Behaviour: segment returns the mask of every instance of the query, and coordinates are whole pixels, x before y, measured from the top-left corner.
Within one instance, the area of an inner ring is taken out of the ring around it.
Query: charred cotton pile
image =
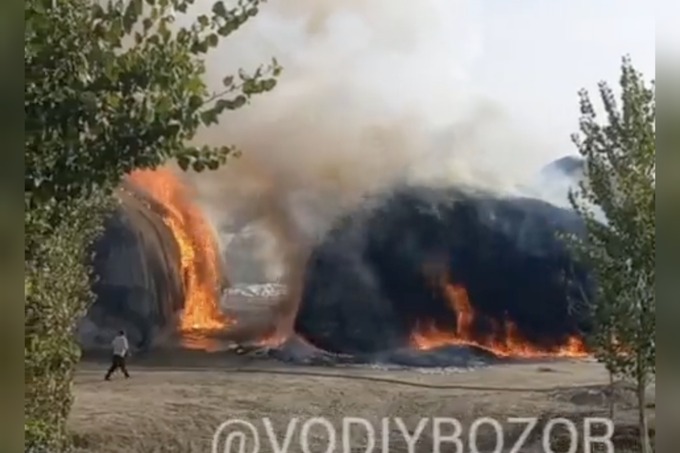
[[[286,285],[241,283],[227,288],[216,234],[175,173],[161,170],[134,174],[119,192],[120,207],[99,244],[95,267],[100,279],[94,289],[99,296],[81,327],[81,341],[86,347],[98,342],[107,345],[113,331],[125,326],[135,346],[147,348],[155,344],[269,357],[289,363],[317,364],[374,363],[413,366],[468,366],[492,361],[520,358],[577,357],[587,354],[580,334],[588,331],[587,307],[582,296],[589,291],[586,272],[569,254],[557,233],[582,233],[582,224],[573,212],[533,198],[518,198],[456,188],[405,187],[369,198],[334,223],[295,274],[303,277]],[[282,308],[296,308],[294,329],[287,328],[289,317]]]
[[[98,297],[79,326],[79,339],[81,346],[86,349],[109,346],[111,339],[117,330],[124,328],[134,345],[145,348],[149,346],[158,332],[173,324],[177,313],[184,305],[180,251],[171,231],[163,221],[160,205],[130,184],[126,184],[118,190],[116,196],[121,203],[106,223],[105,232],[95,245],[94,269],[97,277],[93,290]]]
[[[313,253],[309,261],[300,308],[296,321],[296,330],[315,346],[327,351],[364,355],[368,354],[408,361],[415,350],[431,356],[437,350],[450,350],[454,355],[479,351],[499,357],[581,356],[586,352],[578,333],[589,330],[584,310],[570,310],[581,303],[580,290],[586,288],[586,273],[573,260],[558,237],[557,232],[580,233],[582,227],[577,217],[571,212],[534,199],[500,197],[455,189],[405,188],[378,200],[368,201],[363,208],[342,219]]]

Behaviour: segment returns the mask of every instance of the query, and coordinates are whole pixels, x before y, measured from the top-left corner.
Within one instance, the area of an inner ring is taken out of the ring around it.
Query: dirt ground
[[[508,417],[539,417],[539,424],[520,451],[541,452],[541,428],[549,418],[564,417],[581,424],[585,416],[607,416],[606,374],[599,364],[584,360],[505,365],[464,371],[381,370],[364,367],[308,367],[284,365],[271,360],[246,358],[230,354],[168,353],[148,358],[133,358],[130,364],[131,378],[126,380],[118,373],[110,383],[103,380],[106,362],[90,359],[82,363],[75,380],[75,401],[70,424],[79,452],[116,452],[210,452],[213,435],[221,423],[237,418],[252,422],[261,433],[260,452],[272,451],[262,420],[265,416],[271,420],[278,439],[283,440],[290,418],[299,417],[289,452],[300,452],[301,426],[310,418],[323,417],[330,421],[337,433],[337,451],[366,452],[370,444],[365,430],[356,427],[347,450],[343,450],[341,435],[343,417],[363,417],[374,427],[377,440],[374,452],[408,452],[408,446],[395,418],[402,417],[404,428],[413,433],[422,417],[430,419],[412,451],[416,453],[433,452],[433,417],[445,417],[459,419],[466,434],[472,421],[481,417],[494,417],[504,425],[505,446],[502,451],[509,451],[523,430],[523,425],[507,423]],[[616,451],[633,451],[635,414],[633,394],[621,385],[615,393],[616,409]],[[317,426],[309,430],[310,453],[327,451],[328,437],[323,427]],[[476,443],[480,451],[493,451],[497,440],[489,426],[480,428]],[[564,431],[558,427],[553,431],[552,442],[555,451],[568,451]],[[390,417],[388,448],[384,449],[381,419]],[[649,409],[654,427],[654,389],[650,389]],[[218,451],[253,452],[253,448],[225,450],[222,445]],[[454,447],[443,443],[442,452],[457,451]],[[444,426],[442,433],[454,429]]]

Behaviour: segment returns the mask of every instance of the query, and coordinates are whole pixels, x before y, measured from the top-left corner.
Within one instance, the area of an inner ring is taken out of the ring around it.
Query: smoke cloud
[[[241,68],[251,69],[275,56],[284,68],[278,87],[237,112],[223,116],[220,125],[203,131],[199,141],[216,145],[233,144],[243,150],[243,155],[218,171],[189,177],[220,236],[230,269],[240,265],[228,260],[229,242],[245,230],[261,237],[262,249],[253,251],[267,266],[263,273],[286,282],[291,289],[282,313],[291,323],[299,297],[302,272],[310,251],[337,217],[355,206],[366,196],[401,183],[448,186],[461,184],[510,193],[545,163],[532,140],[525,138],[497,106],[477,91],[474,81],[475,62],[483,53],[482,35],[475,28],[475,2],[458,0],[344,0],[288,0],[264,4],[259,14],[212,53],[208,62],[208,83],[218,89],[224,76]],[[205,2],[202,8],[209,8],[213,2]]]

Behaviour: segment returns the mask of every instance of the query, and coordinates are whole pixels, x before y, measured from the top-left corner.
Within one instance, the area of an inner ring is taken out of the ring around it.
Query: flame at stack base
[[[577,214],[534,199],[505,197],[457,189],[405,188],[368,202],[364,207],[342,219],[313,252],[309,260],[301,305],[295,324],[296,331],[318,348],[332,352],[367,356],[407,350],[431,354],[438,349],[482,351],[499,358],[584,357],[588,352],[580,336],[590,330],[588,310],[581,295],[591,290],[587,271],[576,262],[558,237],[558,232],[582,234],[583,228]]]
[[[276,332],[266,335],[256,341],[257,345],[263,347],[276,348],[280,347],[286,343],[293,335],[276,331]]]
[[[476,332],[475,325],[478,319],[473,306],[470,302],[466,289],[462,286],[451,283],[443,279],[442,286],[446,299],[456,317],[456,328],[444,330],[437,327],[434,321],[424,324],[418,324],[411,336],[411,344],[415,349],[425,351],[452,345],[466,345],[484,349],[496,356],[501,357],[539,358],[544,357],[568,357],[572,358],[585,357],[589,355],[583,340],[577,335],[571,335],[558,346],[548,349],[535,346],[524,338],[516,324],[511,320],[505,319],[501,322],[491,319],[487,321],[491,328],[489,332],[480,335]]]

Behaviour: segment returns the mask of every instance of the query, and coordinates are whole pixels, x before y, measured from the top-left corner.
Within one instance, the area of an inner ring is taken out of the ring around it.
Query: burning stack
[[[574,213],[534,199],[503,197],[465,190],[406,187],[367,201],[361,208],[341,218],[309,256],[293,336],[284,336],[275,328],[268,337],[251,338],[252,347],[239,348],[239,352],[261,349],[281,360],[297,362],[379,361],[424,366],[468,363],[474,358],[482,360],[501,357],[578,356],[586,354],[580,334],[588,329],[587,310],[571,310],[583,306],[582,293],[588,290],[586,272],[572,258],[556,233],[582,233],[582,225]],[[148,347],[159,332],[169,325],[187,341],[216,333],[233,333],[235,338],[249,329],[232,329],[235,320],[220,313],[220,289],[224,286],[214,233],[175,175],[167,170],[133,174],[121,195],[121,210],[114,218],[101,244],[96,268],[102,279],[95,289],[100,297],[89,313],[87,322],[102,329],[125,324],[137,344]],[[248,295],[238,285],[224,294]],[[130,271],[115,284],[111,279],[123,270]],[[275,295],[286,294],[277,285]]]
[[[576,264],[557,236],[558,232],[579,234],[583,228],[574,213],[534,199],[498,197],[454,189],[409,188],[398,191],[343,219],[313,254],[309,262],[302,300],[295,329],[313,344],[324,350],[354,354],[379,353],[407,348],[425,350],[454,345],[467,345],[485,349],[497,356],[573,356],[586,353],[578,335],[588,329],[587,318],[574,315],[585,311],[570,309],[582,303],[580,289],[586,289],[586,272]]]
[[[125,328],[133,344],[145,348],[150,346],[157,335],[165,326],[173,324],[177,313],[184,306],[185,290],[182,280],[181,252],[173,235],[160,214],[162,207],[152,198],[146,196],[133,185],[125,184],[116,194],[121,203],[106,224],[105,233],[95,245],[95,257],[94,268],[97,278],[93,290],[98,297],[79,327],[79,341],[84,348],[108,347],[112,337],[119,328]]]
[[[149,348],[160,334],[175,328],[183,334],[214,332],[223,330],[233,322],[219,311],[220,288],[223,282],[215,236],[200,210],[190,199],[187,189],[172,171],[163,169],[152,172],[134,172],[116,194],[120,202],[119,208],[109,220],[103,237],[95,244],[96,256],[94,266],[98,279],[93,288],[98,298],[79,327],[79,340],[85,348],[108,345],[112,333],[124,326],[133,344],[144,349]]]

